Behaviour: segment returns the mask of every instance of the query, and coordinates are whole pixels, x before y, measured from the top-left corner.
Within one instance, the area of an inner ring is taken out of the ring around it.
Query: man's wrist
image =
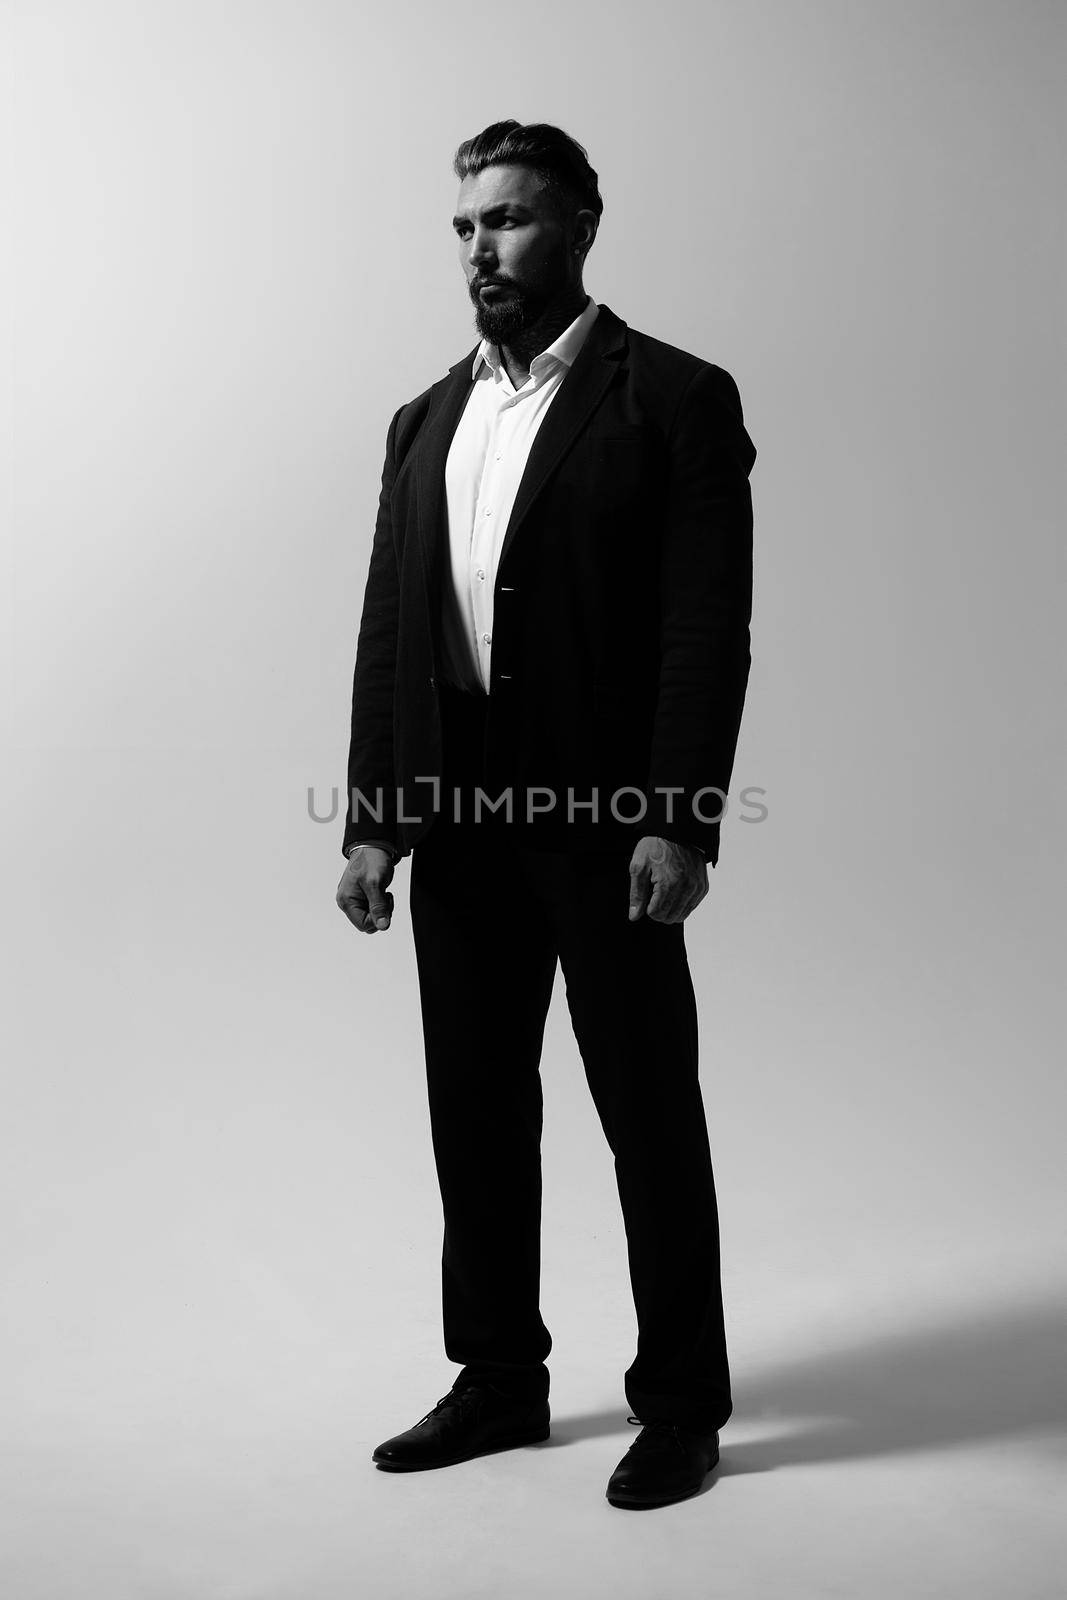
[[[365,839],[353,843],[346,851],[346,855],[350,860],[354,851],[362,846],[374,847],[386,851],[395,862],[398,854],[397,848],[392,842],[378,839]]]
[[[701,856],[706,863],[709,859],[709,852],[704,845],[693,840],[674,838],[668,835],[660,837],[666,837],[667,841],[683,848],[694,851]]]

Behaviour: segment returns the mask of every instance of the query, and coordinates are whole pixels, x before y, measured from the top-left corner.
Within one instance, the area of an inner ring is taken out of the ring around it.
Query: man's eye
[[[495,226],[498,228],[503,227],[514,227],[519,225],[517,219],[505,218]],[[469,227],[464,227],[455,229],[456,237],[463,239],[469,236],[472,231]]]

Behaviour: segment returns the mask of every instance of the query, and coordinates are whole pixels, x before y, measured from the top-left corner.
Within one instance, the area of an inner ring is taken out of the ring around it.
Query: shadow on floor
[[[923,1328],[875,1334],[868,1340],[815,1351],[748,1377],[735,1359],[735,1409],[723,1437],[722,1476],[759,1472],[797,1463],[829,1461],[935,1449],[1031,1434],[1048,1434],[1047,1448],[1067,1455],[1067,1385],[1063,1382],[1067,1295],[1051,1294],[1007,1307],[976,1307]],[[562,1444],[594,1436],[636,1434],[621,1408],[584,1415],[554,1416],[552,1442]],[[755,1421],[787,1424],[790,1417],[803,1418],[802,1424],[775,1437],[731,1444],[730,1428]]]

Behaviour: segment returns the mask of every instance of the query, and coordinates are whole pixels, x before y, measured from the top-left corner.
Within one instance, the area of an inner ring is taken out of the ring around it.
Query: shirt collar
[[[599,306],[590,295],[584,309],[554,342],[532,359],[530,373],[535,376],[556,361],[570,368],[576,358],[599,312]],[[483,338],[478,348],[472,367],[472,378],[477,377],[480,365],[484,361],[497,382],[502,368],[498,345]]]

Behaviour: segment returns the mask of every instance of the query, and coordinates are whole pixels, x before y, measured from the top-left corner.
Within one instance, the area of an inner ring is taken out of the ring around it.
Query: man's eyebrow
[[[511,210],[529,213],[529,208],[521,203],[514,201],[503,201],[484,208],[481,214],[483,219],[499,212]],[[452,220],[453,228],[469,221],[471,217],[464,215],[456,215]]]

